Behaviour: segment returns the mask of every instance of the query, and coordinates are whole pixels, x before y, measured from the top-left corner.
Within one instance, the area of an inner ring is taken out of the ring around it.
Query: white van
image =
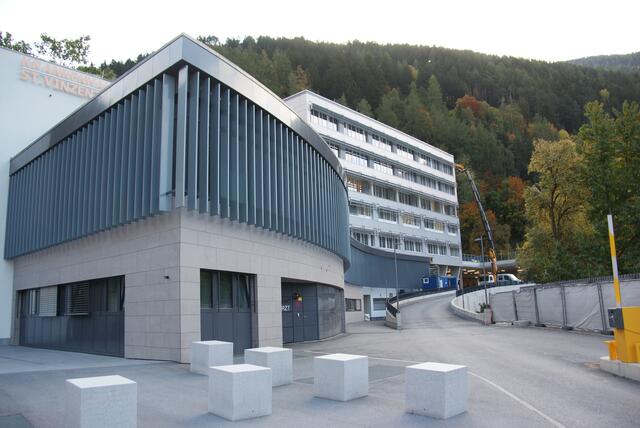
[[[519,284],[523,282],[514,275],[507,273],[501,273],[497,275],[498,277],[498,285],[506,285]],[[478,285],[483,285],[486,283],[490,285],[495,283],[493,274],[488,274],[486,275],[480,275],[478,279]]]

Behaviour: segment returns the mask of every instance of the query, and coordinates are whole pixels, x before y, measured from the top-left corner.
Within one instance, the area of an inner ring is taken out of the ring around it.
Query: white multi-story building
[[[350,234],[358,241],[369,246],[412,255],[423,255],[431,258],[430,275],[459,277],[462,260],[454,159],[453,155],[360,113],[305,89],[284,100],[299,116],[307,120],[312,126],[329,144],[338,157],[346,173],[350,206]]]

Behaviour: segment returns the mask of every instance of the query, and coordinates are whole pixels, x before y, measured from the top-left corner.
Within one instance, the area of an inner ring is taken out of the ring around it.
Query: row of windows
[[[396,153],[403,158],[417,162],[421,164],[445,173],[452,176],[454,172],[452,165],[434,158],[423,153],[417,153],[412,149],[400,144],[395,144]],[[366,131],[362,128],[348,123],[345,127],[345,133],[350,137],[363,142],[367,142],[367,133],[371,136],[371,145],[392,153],[394,145],[388,139],[377,134]],[[338,131],[338,120],[330,115],[311,109],[311,122],[332,130]]]
[[[375,159],[373,162],[373,169],[384,174],[397,176],[405,180],[447,193],[455,195],[455,187],[451,185],[420,174],[394,166],[384,161]],[[367,167],[369,165],[368,160],[368,156],[362,153],[348,149],[347,148],[344,152],[344,159],[349,162],[359,166]],[[337,154],[338,148],[333,144],[332,149]]]
[[[429,241],[424,241],[418,238],[405,237],[402,239],[398,236],[390,234],[378,234],[376,243],[376,236],[372,233],[360,230],[352,230],[351,235],[354,239],[363,244],[374,247],[377,243],[377,247],[387,249],[394,249],[422,253],[424,252],[435,255],[448,255],[458,257],[460,256],[460,250],[458,246],[452,245],[447,246],[446,244]]]
[[[337,120],[329,115],[319,112],[315,110],[311,110],[311,122],[332,130],[337,131],[338,129],[338,124]]]
[[[398,223],[399,217],[402,225],[418,228],[422,226],[426,229],[445,233],[445,229],[449,234],[456,235],[458,232],[458,226],[453,224],[447,224],[441,221],[408,213],[402,213],[401,215],[396,211],[384,208],[378,208],[377,211],[379,221],[391,223]],[[373,218],[373,207],[369,205],[355,202],[350,202],[349,207],[350,214],[354,216],[369,218]]]
[[[443,213],[455,217],[457,216],[457,211],[454,205],[445,204],[441,202],[424,197],[419,197],[414,194],[408,193],[388,187],[376,184],[371,185],[368,181],[347,175],[347,186],[350,191],[366,194],[372,194],[377,197],[401,203],[407,205],[424,209],[438,213]]]
[[[122,310],[124,298],[124,289],[122,285],[122,277],[113,277],[115,278],[102,279],[56,286],[51,286],[20,291],[18,316],[58,316],[87,315],[98,312],[118,312]]]

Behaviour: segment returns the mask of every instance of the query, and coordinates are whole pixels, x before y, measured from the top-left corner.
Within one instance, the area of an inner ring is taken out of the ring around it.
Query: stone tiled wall
[[[14,286],[16,290],[121,275],[125,275],[125,356],[131,358],[141,358],[171,360],[180,360],[181,337],[180,270],[179,264],[180,238],[180,212],[173,212],[140,221],[34,253],[16,258],[14,266]]]
[[[342,288],[344,284],[343,261],[333,253],[295,238],[231,221],[192,212],[183,212],[181,216],[181,236],[180,253],[182,277],[182,289],[185,296],[182,301],[183,309],[182,316],[189,320],[194,316],[198,316],[198,325],[186,327],[182,330],[184,346],[181,351],[184,361],[188,360],[190,340],[199,340],[199,268],[256,274],[257,316],[257,346],[282,346],[281,283],[282,278],[312,281],[331,285]],[[193,293],[185,291],[193,286]],[[189,301],[191,295],[196,297]]]
[[[125,357],[190,362],[190,342],[200,339],[200,269],[226,270],[256,275],[256,295],[257,335],[256,346],[282,345],[281,290],[281,279],[286,278],[318,282],[342,288],[344,284],[342,260],[334,254],[309,243],[273,232],[219,218],[187,211],[174,211],[169,213],[137,222],[21,257],[15,258],[14,281],[15,290],[121,275],[125,275]],[[14,338],[18,336],[14,326]]]

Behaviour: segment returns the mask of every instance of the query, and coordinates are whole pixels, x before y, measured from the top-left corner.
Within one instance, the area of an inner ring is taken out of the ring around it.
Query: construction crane
[[[461,173],[465,174],[471,186],[475,201],[478,207],[483,224],[484,229],[487,236],[489,246],[488,251],[488,256],[491,262],[491,268],[494,283],[497,284],[497,261],[492,231],[482,204],[479,192],[469,170],[465,168],[463,164],[455,164],[456,170]]]

